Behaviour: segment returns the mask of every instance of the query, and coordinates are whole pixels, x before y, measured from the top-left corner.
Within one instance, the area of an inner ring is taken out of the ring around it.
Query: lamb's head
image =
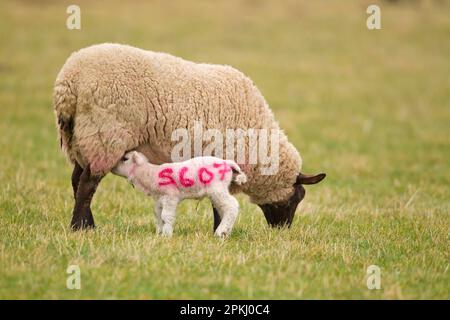
[[[116,165],[112,170],[112,173],[124,177],[131,178],[134,174],[135,170],[140,166],[148,162],[148,159],[141,153],[136,151],[132,151],[125,154]]]
[[[286,200],[273,203],[261,204],[260,207],[264,213],[268,222],[272,226],[276,226],[281,227],[285,225],[290,226],[294,217],[296,209],[298,205],[303,199],[305,195],[305,190],[303,186],[304,185],[314,184],[318,183],[324,179],[326,175],[325,173],[321,173],[316,175],[307,175],[300,173],[297,177],[295,182],[293,186],[293,192],[291,196]]]

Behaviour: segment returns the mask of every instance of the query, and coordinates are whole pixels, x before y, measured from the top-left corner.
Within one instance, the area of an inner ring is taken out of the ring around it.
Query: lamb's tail
[[[74,128],[74,123],[77,101],[77,97],[74,93],[71,87],[70,82],[65,80],[55,82],[53,97],[53,104],[57,122],[60,144],[61,148],[71,162],[75,162],[75,158],[72,152],[72,140]]]
[[[239,185],[245,184],[247,182],[247,178],[246,174],[242,171],[238,164],[231,160],[227,160],[227,163],[231,168],[233,172],[233,177],[232,181]]]

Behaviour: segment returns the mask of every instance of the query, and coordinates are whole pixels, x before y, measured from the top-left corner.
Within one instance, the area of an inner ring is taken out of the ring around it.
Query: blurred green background
[[[0,1],[0,298],[266,298],[270,299],[327,298],[449,298],[450,280],[449,276],[450,92],[450,4],[446,1],[205,1],[21,1]],[[155,51],[164,51],[193,61],[233,65],[251,77],[262,92],[289,138],[302,154],[305,172],[327,172],[328,177],[322,184],[308,188],[291,230],[269,230],[260,210],[240,195],[241,212],[233,237],[222,243],[212,237],[212,215],[208,201],[183,203],[172,240],[155,237],[151,200],[129,188],[125,181],[108,175],[94,198],[93,212],[98,228],[93,232],[72,233],[68,227],[72,210],[71,169],[59,150],[52,107],[52,89],[57,73],[70,53],[85,46],[104,42],[119,42]],[[79,265],[82,273],[82,290],[66,289],[66,267],[71,264]],[[382,273],[382,290],[367,290],[366,268],[373,264],[380,266]],[[381,7],[382,30],[368,30],[366,7],[374,3]],[[72,3],[81,7],[81,30],[68,30],[66,9]]]

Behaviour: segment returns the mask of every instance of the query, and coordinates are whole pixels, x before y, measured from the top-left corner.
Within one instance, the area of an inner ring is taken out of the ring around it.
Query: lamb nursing
[[[200,199],[208,196],[221,217],[221,221],[215,232],[215,236],[224,237],[230,234],[238,214],[239,203],[230,193],[228,188],[232,182],[240,185],[246,182],[246,176],[235,162],[230,160],[224,160],[214,157],[198,157],[182,162],[157,165],[151,164],[143,154],[133,151],[126,154],[113,169],[113,173],[126,178],[138,189],[155,199],[155,213],[157,224],[157,232],[170,237],[173,232],[173,226],[176,214],[176,208],[179,202],[184,199]]]

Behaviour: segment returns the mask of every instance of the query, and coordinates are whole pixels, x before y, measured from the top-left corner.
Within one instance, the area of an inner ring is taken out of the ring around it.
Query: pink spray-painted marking
[[[214,168],[221,168],[222,166],[222,169],[218,170],[218,172],[221,176],[220,175],[220,180],[224,180],[225,176],[227,172],[231,172],[232,171],[229,165],[224,161],[223,163],[215,163],[213,164]]]
[[[206,185],[210,183],[213,179],[214,178],[214,174],[211,172],[205,167],[201,167],[198,171],[198,177],[200,182]],[[205,174],[210,177],[206,179],[205,180],[204,174]]]
[[[176,183],[172,176],[173,172],[173,169],[169,168],[165,168],[158,173],[158,177],[161,179],[166,179],[165,181],[161,181],[158,183],[160,187],[161,186],[172,185],[176,185]]]
[[[182,186],[185,187],[192,187],[194,184],[194,180],[189,178],[186,178],[185,175],[187,173],[188,169],[188,167],[182,167],[180,171],[179,172],[179,180]]]

